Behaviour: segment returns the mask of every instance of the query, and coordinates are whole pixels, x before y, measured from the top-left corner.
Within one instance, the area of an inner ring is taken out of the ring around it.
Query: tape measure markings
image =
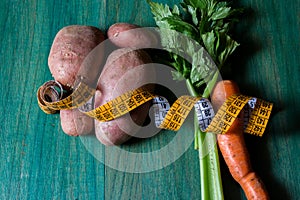
[[[272,108],[273,108],[273,104],[260,99],[257,99],[256,105],[252,111],[251,115],[249,119],[249,122],[245,130],[248,133],[260,136],[262,136],[267,125],[267,123],[270,117]]]
[[[59,101],[51,102],[46,101],[44,97],[45,95],[43,89],[48,83],[47,81],[47,83],[40,87],[38,91],[38,99],[43,108],[46,107],[49,112],[52,111],[71,109],[79,107],[83,105],[94,95],[95,91],[95,89],[90,88],[90,87],[82,82],[81,81],[72,94],[63,99]]]
[[[127,92],[120,96],[119,96],[112,100],[96,108],[95,109],[84,113],[99,120],[100,121],[107,121],[112,120],[121,116],[131,111],[137,107],[153,99],[153,98],[157,96],[153,94],[148,91],[146,91],[143,87],[132,91]]]
[[[226,133],[241,111],[245,109],[245,115],[250,118],[245,121],[245,132],[255,135],[261,136],[265,130],[272,108],[273,104],[259,99],[239,94],[230,96],[215,114],[211,103],[206,99],[198,97],[186,96],[181,96],[170,106],[168,102],[164,97],[160,97],[154,94],[142,87],[125,93],[98,107],[93,110],[93,105],[95,89],[91,88],[82,81],[78,84],[73,93],[64,99],[53,102],[48,102],[45,97],[45,91],[51,92],[51,95],[57,95],[58,100],[61,96],[52,84],[57,84],[49,81],[38,89],[38,104],[43,111],[48,114],[52,114],[57,110],[79,108],[80,111],[100,121],[109,121],[117,118],[131,111],[137,107],[151,100],[153,105],[155,116],[155,123],[158,128],[173,130],[177,132],[194,106],[197,116],[200,129],[205,132],[213,132],[218,134],[222,134]]]
[[[235,95],[230,96],[226,101],[220,108],[215,117],[216,120],[213,120],[211,124],[208,127],[206,131],[210,132],[214,132],[218,134],[223,134],[227,132],[233,123],[245,106],[252,98],[252,97],[247,96],[239,94],[235,94]],[[252,126],[251,128],[247,128],[246,127],[245,132],[256,135],[261,135],[249,130],[252,130]],[[252,111],[251,116],[252,116],[256,113]],[[250,122],[248,124],[252,122],[248,121]],[[255,125],[255,120],[254,123]]]
[[[200,129],[203,131],[205,131],[215,115],[213,108],[211,104],[208,100],[208,99],[201,98],[199,101],[197,101],[195,105],[194,105],[197,116],[198,121]]]
[[[154,111],[155,123],[156,127],[159,127],[162,123],[164,119],[165,118],[167,113],[170,109],[170,105],[166,98],[159,96],[157,97],[155,97],[152,101],[152,107]]]
[[[195,103],[200,99],[199,97],[183,96],[181,96],[176,100],[167,113],[165,118],[159,127],[160,128],[165,129],[169,129],[174,131],[178,131],[181,126],[189,113],[192,109],[193,108]]]

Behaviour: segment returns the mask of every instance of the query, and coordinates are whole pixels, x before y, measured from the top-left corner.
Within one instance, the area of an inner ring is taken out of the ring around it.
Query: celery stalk
[[[240,45],[229,35],[230,27],[237,21],[239,16],[243,9],[231,7],[231,3],[226,1],[210,0],[185,0],[180,3],[182,10],[175,4],[172,10],[168,5],[157,3],[147,0],[157,25],[160,29],[164,30],[169,29],[180,33],[197,43],[190,42],[181,37],[178,37],[171,32],[162,31],[161,38],[161,42],[163,47],[170,52],[170,57],[164,57],[164,63],[167,63],[177,71],[172,72],[174,80],[186,80],[186,84],[191,96],[200,96],[200,89],[202,93],[202,97],[208,98],[219,76],[218,70],[226,66],[226,60],[235,50]],[[201,194],[202,200],[210,199],[215,200],[223,199],[223,194],[218,154],[218,149],[216,143],[216,135],[212,133],[203,133],[199,128],[197,118],[195,115],[195,147],[199,152],[199,156],[201,187]],[[207,52],[213,61],[211,62],[206,58],[201,48],[199,49],[196,44],[201,45]],[[192,59],[191,63],[177,55],[178,52],[184,52],[188,57]],[[202,91],[205,83],[207,87]]]
[[[195,138],[195,148],[198,149],[199,155],[200,175],[201,179],[200,183],[201,187],[201,200],[208,200],[212,199],[216,200],[220,200],[224,199],[223,196],[223,192],[221,176],[220,169],[219,161],[218,150],[216,143],[216,135],[213,133],[205,133],[200,130],[199,125],[196,114],[195,112],[194,122]],[[189,79],[186,82],[189,93],[193,96],[199,96],[192,85]],[[205,99],[209,96],[209,93],[206,93]],[[213,87],[209,83],[207,87]],[[209,90],[209,88],[206,88],[205,91]]]

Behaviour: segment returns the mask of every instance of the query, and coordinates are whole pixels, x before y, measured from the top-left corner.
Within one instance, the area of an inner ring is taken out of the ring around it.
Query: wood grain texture
[[[191,147],[175,162],[158,171],[141,174],[120,172],[106,166],[93,157],[78,138],[71,137],[64,134],[61,129],[58,115],[45,115],[38,107],[36,100],[36,90],[44,82],[52,78],[47,65],[47,57],[54,37],[58,30],[67,25],[80,24],[97,26],[104,31],[114,22],[127,22],[145,26],[155,26],[148,6],[145,1],[135,0],[87,0],[52,1],[38,0],[2,0],[0,4],[0,26],[1,30],[0,61],[0,78],[1,82],[0,93],[1,116],[0,143],[0,199],[152,199],[199,199],[200,194],[198,153]],[[271,199],[298,199],[300,191],[299,156],[300,127],[298,122],[300,110],[298,98],[300,94],[299,37],[299,4],[297,0],[285,1],[270,1],[240,0],[235,3],[246,7],[247,11],[234,35],[242,44],[232,61],[232,73],[225,75],[238,81],[243,93],[256,96],[274,102],[275,107],[269,127],[263,138],[248,136],[246,138],[254,168],[263,179],[270,193]],[[230,176],[223,161],[221,160],[225,199],[245,199],[239,187]],[[132,144],[131,150],[147,150],[159,146],[163,135],[140,144]],[[160,2],[172,5],[180,0],[161,0]]]
[[[300,107],[298,97],[300,94],[300,70],[299,55],[300,55],[299,42],[299,3],[295,2],[276,2],[242,1],[239,3],[247,8],[247,17],[242,21],[236,34],[239,37],[242,44],[237,54],[240,59],[233,60],[234,70],[234,79],[238,82],[243,93],[245,93],[269,100],[274,103],[274,109],[271,120],[266,134],[262,139],[254,138],[248,135],[247,140],[254,166],[265,182],[270,193],[271,199],[295,199],[299,198],[299,178],[294,177],[299,175],[299,170],[295,170],[299,164],[299,160],[295,156],[299,156],[300,124],[298,123],[300,115]]]
[[[58,30],[69,23],[90,24],[97,26],[98,19],[90,15],[86,10],[100,9],[99,3],[89,4],[83,2],[77,4],[74,0],[72,7],[66,2],[58,2],[50,4],[46,1],[1,1],[1,36],[1,95],[1,109],[2,113],[1,117],[2,125],[0,137],[1,144],[0,159],[1,166],[0,171],[1,182],[0,187],[1,192],[0,199],[104,199],[104,166],[98,162],[89,154],[85,150],[79,139],[66,136],[61,129],[58,115],[48,116],[39,110],[36,100],[36,91],[40,84],[51,78],[47,65],[47,58],[53,38]]]

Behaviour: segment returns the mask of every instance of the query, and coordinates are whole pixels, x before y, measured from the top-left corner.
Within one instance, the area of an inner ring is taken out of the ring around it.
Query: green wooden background
[[[198,160],[197,154],[192,145],[179,160],[161,170],[142,174],[123,173],[105,166],[91,155],[82,143],[79,137],[69,137],[62,132],[58,115],[46,115],[38,108],[36,100],[36,90],[43,83],[51,78],[47,65],[48,53],[54,37],[58,30],[67,25],[76,24],[97,26],[104,31],[114,22],[128,22],[146,26],[155,26],[149,8],[144,0],[64,0],[57,1],[35,0],[1,0],[0,5],[0,27],[1,31],[0,46],[1,113],[0,144],[0,199],[146,199],[199,199],[200,193]],[[253,95],[274,102],[275,108],[268,129],[263,138],[246,136],[247,143],[255,169],[262,177],[270,193],[271,199],[300,199],[299,148],[300,130],[299,119],[300,107],[298,98],[300,94],[299,37],[300,28],[299,23],[299,0],[281,1],[266,1],[242,0],[235,3],[247,8],[247,14],[236,29],[235,36],[242,44],[232,61],[232,72],[230,76],[238,82],[244,94]],[[225,199],[244,199],[243,193],[231,177],[221,159]],[[161,0],[161,2],[172,5],[180,0]]]

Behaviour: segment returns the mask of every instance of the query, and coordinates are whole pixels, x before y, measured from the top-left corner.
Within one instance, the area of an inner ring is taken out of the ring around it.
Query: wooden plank
[[[82,0],[58,1],[16,0],[12,1],[0,1],[0,25],[1,29],[0,50],[1,111],[0,148],[0,199],[199,199],[200,194],[198,156],[192,146],[175,162],[157,171],[145,173],[129,173],[115,170],[98,161],[86,148],[80,138],[75,138],[64,135],[59,124],[59,115],[46,115],[38,108],[36,100],[36,90],[43,82],[52,79],[46,63],[52,41],[58,30],[67,25],[74,24],[94,25],[105,31],[114,22],[128,22],[146,26],[155,26],[148,6],[145,1],[132,0],[120,1],[115,0],[107,1]],[[259,97],[274,102],[275,108],[267,133],[263,138],[248,136],[246,138],[254,168],[264,180],[270,193],[271,199],[298,199],[300,180],[299,167],[299,135],[300,127],[298,121],[300,110],[298,98],[300,94],[299,58],[299,7],[296,0],[285,2],[242,0],[235,3],[246,7],[249,12],[242,20],[234,36],[242,43],[232,62],[233,66],[232,73],[223,77],[236,79],[243,93]],[[239,185],[233,181],[222,159],[221,160],[225,199],[245,199]],[[160,147],[164,142],[169,141],[171,136],[161,134],[152,139],[121,147],[133,151],[147,151]],[[180,0],[160,1],[172,5]]]
[[[50,4],[46,1],[1,1],[1,8],[1,28],[2,32],[1,45],[1,93],[2,125],[0,137],[1,144],[0,163],[1,190],[0,199],[104,199],[104,168],[103,164],[96,161],[85,149],[79,139],[67,136],[62,132],[59,122],[59,115],[50,116],[45,114],[38,108],[36,100],[36,90],[42,83],[52,78],[47,66],[47,57],[54,36],[61,27],[72,23],[98,25],[98,20],[89,14],[88,10],[100,10],[100,5],[96,3],[92,4],[85,1],[73,1],[71,7],[67,1]]]
[[[187,139],[186,134],[194,134],[190,126],[189,130],[182,131],[182,138],[176,143],[175,148],[169,146],[170,150],[164,153],[162,149],[176,140],[174,132],[166,131],[159,133],[150,139],[136,140],[122,147],[126,151],[138,153],[136,160],[132,159],[129,155],[125,161],[119,161],[118,165],[125,166],[131,161],[135,162],[133,167],[136,171],[128,172],[131,168],[127,167],[122,171],[118,171],[110,167],[106,167],[105,174],[105,199],[152,199],[156,197],[158,198],[171,199],[197,199],[200,195],[200,186],[199,173],[198,152],[193,149],[192,141],[186,151],[181,143],[185,143],[184,138]],[[146,153],[153,153],[153,160],[147,158]],[[106,155],[106,159],[119,159],[117,154],[116,156],[107,158],[107,154],[110,155],[107,151]],[[161,169],[155,170],[153,166],[161,166]],[[166,164],[161,164],[167,160],[171,161]],[[145,169],[146,173],[138,173]],[[155,159],[159,160],[163,160],[157,163]],[[181,156],[180,151],[184,154]],[[193,135],[189,138],[193,139]]]
[[[253,161],[254,169],[258,172],[265,182],[270,193],[271,199],[297,199],[299,191],[299,177],[299,170],[294,171],[299,163],[299,149],[299,134],[300,126],[298,122],[300,107],[297,97],[300,93],[299,84],[300,84],[299,45],[299,21],[296,16],[299,11],[299,7],[296,2],[281,2],[273,3],[269,1],[262,2],[254,1],[241,1],[241,4],[248,8],[248,17],[242,20],[239,30],[236,35],[241,39],[242,47],[238,50],[240,59],[234,59],[234,78],[241,86],[242,92],[259,97],[274,103],[274,109],[268,129],[263,139],[247,136],[247,143]]]

